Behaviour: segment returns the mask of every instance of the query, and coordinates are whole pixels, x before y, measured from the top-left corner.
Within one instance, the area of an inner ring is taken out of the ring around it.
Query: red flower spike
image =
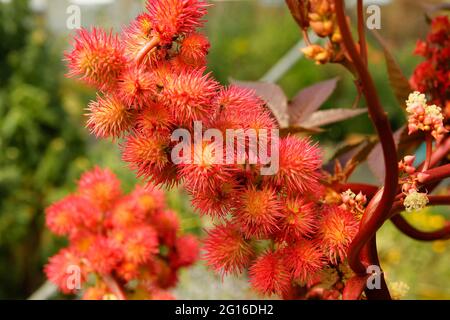
[[[207,236],[204,241],[204,246],[203,248],[205,252],[204,256],[209,266],[216,271],[224,275],[241,273],[249,264],[254,254],[251,244],[247,241],[236,227],[235,225],[229,224],[224,225],[217,225],[212,229],[207,231]]]
[[[88,107],[88,117],[87,126],[94,135],[99,138],[105,138],[109,137],[116,138],[120,137],[129,129],[133,126],[135,115],[134,110],[129,110],[123,102],[115,96],[108,96],[102,97],[98,95],[96,101],[91,101]]]
[[[109,89],[114,86],[126,63],[126,59],[124,56],[123,48],[117,36],[100,29],[93,28],[91,31],[80,29],[74,38],[73,49],[70,53],[66,53],[66,58],[69,64],[69,77],[77,77],[89,84],[97,87],[101,90]]]
[[[278,252],[268,251],[259,257],[249,269],[250,282],[253,288],[262,294],[266,295],[277,294],[282,294],[288,290],[291,284],[290,272]]]

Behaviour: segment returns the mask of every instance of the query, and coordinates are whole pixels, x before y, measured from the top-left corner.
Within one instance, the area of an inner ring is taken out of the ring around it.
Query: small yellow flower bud
[[[413,191],[407,195],[403,202],[405,209],[409,212],[418,210],[422,209],[428,204],[429,200],[426,193],[420,193],[416,191]]]

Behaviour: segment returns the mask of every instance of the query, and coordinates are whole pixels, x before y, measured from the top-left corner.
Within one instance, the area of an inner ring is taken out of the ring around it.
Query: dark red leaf
[[[255,90],[256,94],[264,100],[278,122],[281,129],[289,126],[288,105],[288,100],[282,89],[277,85],[272,83],[262,82],[251,82],[241,81],[230,79],[230,82],[238,86],[248,88]]]
[[[311,86],[307,87],[303,89],[294,97],[290,103],[288,108],[290,123],[292,125],[300,124],[303,120],[307,118],[315,111],[319,109],[322,104],[326,101],[335,90],[338,78],[334,78],[332,79],[317,83]]]
[[[300,122],[300,126],[307,127],[305,128],[314,127],[320,127],[352,118],[367,112],[367,109],[329,109],[317,111],[304,120]]]

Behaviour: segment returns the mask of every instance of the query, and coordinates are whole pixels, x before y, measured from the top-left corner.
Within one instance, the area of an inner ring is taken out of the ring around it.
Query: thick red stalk
[[[444,227],[438,230],[429,232],[423,231],[417,229],[406,221],[404,217],[400,215],[397,215],[391,218],[391,220],[396,227],[403,233],[408,236],[416,240],[425,241],[445,240],[450,239],[450,224],[448,221]]]
[[[361,250],[367,242],[371,239],[382,224],[389,213],[395,198],[398,184],[398,168],[396,154],[396,148],[391,128],[387,117],[381,105],[373,80],[358,51],[355,44],[348,25],[344,9],[344,0],[335,0],[336,8],[336,12],[338,23],[346,50],[351,58],[359,78],[366,101],[371,119],[380,138],[384,157],[385,170],[386,174],[385,178],[384,187],[380,190],[381,194],[379,197],[375,196],[369,204],[366,212],[367,218],[362,221],[359,231],[351,245],[348,252],[349,263],[354,272],[361,275],[366,273],[366,269],[359,257]],[[367,215],[370,207],[371,212]]]
[[[435,149],[431,156],[431,161],[430,159],[429,167],[433,167],[436,165],[449,154],[450,150],[450,138],[446,137],[441,142]],[[425,162],[418,167],[418,171],[421,171],[425,163]]]
[[[358,0],[357,3],[358,26],[358,34],[360,49],[361,54],[361,58],[365,65],[367,66],[368,62],[367,55],[367,45],[365,35],[365,28],[364,9],[363,0]]]
[[[421,171],[425,171],[429,169],[431,164],[433,149],[432,151],[433,147],[432,137],[430,134],[426,134],[426,157],[422,168]]]
[[[446,164],[423,172],[419,178],[419,182],[423,184],[429,184],[445,179],[445,178],[450,177],[450,164]]]

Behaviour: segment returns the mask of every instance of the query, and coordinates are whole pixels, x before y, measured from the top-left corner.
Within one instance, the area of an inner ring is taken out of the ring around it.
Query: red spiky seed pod
[[[72,283],[71,279],[78,275],[77,280],[79,280],[78,285],[81,285],[86,279],[86,275],[83,271],[82,263],[80,258],[69,248],[65,248],[60,250],[57,254],[50,258],[48,263],[44,266],[44,271],[48,279],[53,283],[58,286],[61,291],[66,294],[75,292],[78,288],[76,283]]]
[[[109,274],[117,265],[122,258],[122,254],[119,247],[110,239],[102,236],[98,236],[92,245],[86,253],[86,257],[88,262],[89,267],[95,272],[102,274]]]
[[[116,271],[118,276],[124,280],[128,282],[138,278],[140,274],[140,265],[135,263],[131,262],[125,260],[120,263],[115,270]]]
[[[156,131],[156,132],[165,133],[169,134],[174,122],[172,115],[167,107],[159,103],[151,102],[142,110],[138,113],[136,121],[136,131],[141,132],[145,134],[150,134]]]
[[[204,69],[198,69],[184,68],[171,77],[164,79],[164,87],[161,93],[161,100],[171,109],[173,116],[177,123],[190,126],[192,121],[199,120],[208,115],[213,113],[212,104],[212,100],[216,93],[219,84],[211,78],[210,74],[203,74]]]
[[[156,80],[153,76],[153,74],[144,68],[130,67],[122,73],[119,79],[117,88],[118,96],[128,108],[141,109],[150,104],[157,93],[157,89]]]
[[[192,264],[197,260],[199,252],[199,244],[197,238],[191,235],[183,235],[185,236],[178,237],[175,242],[174,250],[170,253],[169,257],[171,266],[175,268],[184,267],[188,266]]]
[[[202,26],[203,22],[201,19],[206,13],[206,9],[207,5],[205,1],[199,0],[149,0],[147,3],[147,10],[154,29],[154,35],[158,37],[162,44],[167,44],[172,42],[174,38],[179,35],[192,33],[197,28]]]
[[[267,186],[262,187],[262,189],[258,189],[254,186],[250,185],[236,195],[236,208],[235,217],[243,232],[246,237],[250,237],[254,236],[258,238],[262,238],[267,237],[279,230],[278,220],[281,216],[281,204],[275,191],[275,190]]]
[[[317,243],[311,240],[300,240],[283,251],[283,257],[287,266],[291,269],[293,278],[304,284],[308,283],[316,273],[320,271],[325,265],[325,260],[321,250]]]
[[[157,233],[153,227],[149,226],[139,226],[127,230],[125,238],[122,247],[123,251],[123,255],[126,261],[136,264],[141,264],[149,261],[152,255],[159,251],[158,244],[158,238]]]
[[[237,186],[237,182],[233,180],[225,181],[224,182],[212,190],[197,190],[191,194],[192,198],[192,203],[195,208],[198,209],[201,215],[208,215],[212,217],[223,217],[229,212],[232,207],[232,204]]]
[[[192,67],[202,67],[206,65],[206,56],[208,53],[210,46],[208,39],[204,35],[197,33],[193,33],[184,38],[181,42],[180,47],[179,56],[182,61],[186,64]]]
[[[145,213],[141,210],[136,210],[136,204],[133,198],[129,195],[119,200],[111,211],[109,218],[111,225],[116,228],[126,228],[131,227],[137,225],[141,223],[145,220]]]
[[[92,134],[99,138],[105,138],[109,137],[116,138],[120,137],[129,129],[134,125],[135,113],[131,110],[118,98],[114,95],[108,95],[103,97],[98,95],[96,100],[90,102],[88,108],[88,115],[87,126]]]
[[[266,295],[277,294],[282,294],[288,290],[291,283],[291,279],[289,270],[285,263],[281,258],[279,252],[267,251],[267,252],[258,257],[258,258],[249,269],[249,280],[253,288],[262,294]]]
[[[107,32],[101,29],[94,28],[90,31],[81,28],[74,37],[73,50],[69,53],[65,53],[69,66],[69,71],[68,76],[73,77],[77,77],[89,84],[97,87],[101,90],[105,90],[114,86],[126,63],[126,59],[124,55],[123,48],[117,36],[112,34],[112,32]]]
[[[204,257],[211,268],[222,275],[234,274],[241,273],[250,263],[254,255],[253,249],[249,241],[245,240],[237,226],[230,224],[225,224],[221,225],[217,225],[212,229],[207,231],[207,237],[203,240]]]
[[[135,210],[143,213],[147,217],[151,217],[157,212],[165,208],[165,196],[163,191],[151,185],[144,187],[137,185],[130,195],[132,197],[135,204]]]
[[[354,214],[337,206],[333,205],[334,206],[327,206],[323,211],[323,215],[318,226],[318,238],[320,242],[320,245],[324,253],[330,261],[331,263],[336,264],[339,258],[342,262],[346,258],[348,247],[358,231],[359,227],[359,222]]]
[[[78,182],[78,190],[79,194],[88,199],[102,211],[104,212],[108,211],[117,199],[123,194],[120,186],[120,182],[114,174],[109,170],[96,167],[94,169],[83,174]]]
[[[317,146],[312,144],[309,139],[299,138],[292,136],[288,136],[279,140],[279,169],[276,174],[272,176],[268,176],[268,180],[291,194],[302,193],[313,193],[320,189],[320,184],[319,182],[320,174],[319,170],[322,163],[320,150]]]
[[[151,221],[153,226],[157,232],[161,243],[166,245],[173,246],[175,242],[177,233],[180,228],[180,222],[178,217],[174,211],[170,210],[163,210],[165,211],[160,211],[156,213],[152,216]]]
[[[225,183],[232,181],[232,175],[236,168],[234,165],[225,165],[225,154],[220,155],[217,151],[222,149],[223,147],[217,143],[211,143],[205,142],[203,143],[194,144],[192,151],[192,155],[189,161],[183,161],[180,165],[180,175],[183,179],[184,185],[187,190],[192,193],[202,192],[201,193],[211,192]]]
[[[170,142],[168,137],[158,134],[136,134],[128,136],[128,137],[123,147],[122,155],[122,159],[130,165],[131,169],[136,170],[139,175],[147,178],[152,176],[158,174],[160,169],[164,168],[169,162],[167,152]]]
[[[276,239],[279,241],[286,241],[290,243],[303,238],[308,238],[312,236],[317,229],[317,223],[319,212],[319,210],[313,202],[309,202],[304,198],[298,195],[285,198],[282,203],[281,217],[279,221],[280,230],[276,235]]]
[[[89,228],[94,228],[101,218],[101,213],[94,207],[93,207],[91,202],[84,198],[77,195],[70,195],[55,203],[46,209],[46,223],[49,229],[54,233],[58,235],[69,235],[78,228],[86,227]]]
[[[153,28],[151,18],[149,14],[145,13],[138,15],[136,19],[132,21],[130,25],[122,31],[121,37],[124,42],[125,53],[130,59],[134,61],[138,59],[141,52],[144,47],[151,41],[153,37],[152,32]],[[158,60],[164,57],[165,52],[162,48],[158,48],[158,50],[153,50],[149,52],[143,57],[141,58],[144,65],[154,66]]]

